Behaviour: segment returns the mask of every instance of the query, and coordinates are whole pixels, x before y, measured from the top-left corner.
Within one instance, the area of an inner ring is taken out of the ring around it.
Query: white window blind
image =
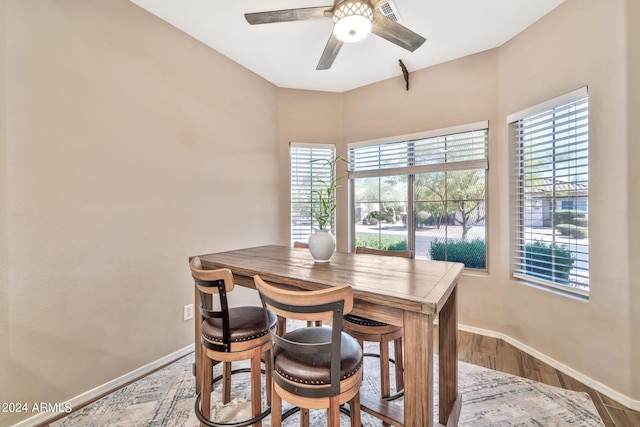
[[[427,171],[437,171],[456,170],[488,167],[487,153],[488,149],[488,122],[477,123],[475,129],[460,131],[443,129],[436,132],[432,131],[424,135],[417,134],[409,135],[407,139],[399,141],[349,144],[349,162],[353,177],[396,175],[400,173],[415,173]]]
[[[330,180],[329,171],[324,160],[332,160],[335,156],[335,146],[331,144],[305,144],[291,142],[290,147],[290,184],[291,226],[291,242],[298,241],[306,242],[313,231],[313,227],[317,227],[317,223],[313,218],[313,213],[318,207],[315,191],[323,185],[319,183],[320,179],[326,182]]]
[[[509,117],[511,138],[513,142],[513,180],[513,274],[516,278],[588,296],[589,284],[588,192],[589,139],[588,100],[586,87],[544,104],[544,108],[534,108]]]

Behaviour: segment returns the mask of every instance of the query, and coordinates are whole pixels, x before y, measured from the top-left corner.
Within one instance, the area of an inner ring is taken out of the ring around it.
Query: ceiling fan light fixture
[[[358,0],[347,0],[337,6],[333,13],[333,21],[334,25],[333,32],[334,36],[339,40],[345,43],[351,43],[360,41],[366,38],[371,32],[373,17],[373,11],[371,7],[367,2]]]

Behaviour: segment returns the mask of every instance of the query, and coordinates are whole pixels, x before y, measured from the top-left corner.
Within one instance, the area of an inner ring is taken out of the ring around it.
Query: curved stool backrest
[[[190,263],[190,269],[196,285],[200,293],[200,306],[199,308],[202,319],[221,319],[223,335],[222,343],[218,344],[202,338],[202,343],[208,348],[216,351],[227,352],[231,351],[231,339],[229,315],[229,310],[227,294],[234,289],[234,285],[232,272],[228,269],[204,270],[199,257],[194,257]],[[220,310],[215,310],[213,299],[214,295],[218,296]]]
[[[272,312],[283,318],[293,320],[300,324],[322,321],[332,321],[332,327],[300,327],[282,335],[271,330],[272,406],[271,427],[280,427],[283,417],[290,415],[290,411],[283,415],[281,401],[285,400],[299,408],[301,425],[309,425],[309,409],[326,409],[328,426],[340,425],[341,405],[348,402],[351,427],[361,427],[359,391],[362,383],[362,349],[355,339],[342,331],[343,315],[353,309],[353,290],[348,284],[314,291],[293,291],[276,287],[265,282],[256,274],[254,280],[262,301],[265,314]]]
[[[263,281],[257,274],[254,279],[265,309],[283,318],[310,322],[315,321],[332,321],[331,341],[317,342],[300,342],[288,340],[286,336],[279,336],[275,331],[271,331],[272,348],[279,348],[293,353],[312,354],[329,353],[331,357],[330,384],[325,387],[317,387],[306,388],[286,380],[278,375],[273,375],[273,380],[284,389],[300,396],[313,398],[335,396],[339,394],[340,388],[342,325],[343,315],[350,312],[353,307],[353,292],[351,286],[345,285],[314,291],[291,291],[275,287]],[[274,359],[276,351],[272,351],[270,356]]]
[[[388,256],[392,256],[405,258],[409,258],[414,259],[414,252],[410,250],[399,251],[383,250],[375,249],[362,246],[357,246],[355,252],[358,254],[368,254]]]

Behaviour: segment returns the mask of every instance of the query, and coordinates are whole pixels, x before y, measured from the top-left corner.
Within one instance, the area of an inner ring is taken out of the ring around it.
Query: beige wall
[[[3,122],[0,155],[0,268],[2,304],[0,318],[0,402],[63,402],[193,343],[193,321],[182,321],[182,306],[193,301],[193,283],[188,272],[187,256],[201,253],[278,242],[280,209],[278,201],[277,88],[126,0],[95,0],[23,1],[1,2],[3,28],[1,69],[6,72],[6,96],[0,84],[0,96]],[[26,416],[1,414],[0,425],[8,425]]]
[[[6,70],[7,66],[6,59],[6,2],[0,2],[0,342],[9,343],[9,288],[7,284],[8,276],[7,260],[8,254],[8,245],[7,238],[8,234],[7,225],[7,170],[6,147]],[[7,364],[2,361],[8,360],[9,350],[8,345],[4,344],[0,346],[0,383],[7,377]]]
[[[410,73],[410,90],[406,92],[402,76],[344,93],[341,100],[343,118],[338,152],[345,155],[347,143],[404,134],[485,120],[490,121],[489,222],[489,274],[465,275],[460,283],[460,324],[502,334],[523,347],[578,376],[626,404],[640,407],[640,323],[636,308],[640,302],[638,266],[631,270],[631,261],[640,266],[640,230],[636,216],[640,208],[638,160],[640,151],[627,134],[638,135],[637,125],[627,117],[638,117],[638,6],[631,0],[567,0],[563,5],[499,48],[419,71]],[[585,302],[521,284],[510,279],[509,230],[509,166],[506,115],[574,90],[588,84],[590,96],[590,178],[591,299]],[[344,190],[339,196],[338,229],[338,248],[347,248],[347,198]],[[286,128],[305,128],[299,116],[293,124],[280,111],[280,148],[287,147]],[[296,106],[295,96],[306,99],[325,95],[300,91],[287,91],[287,104]],[[321,133],[307,134],[307,142],[323,142]],[[336,122],[331,114],[326,114],[325,121]],[[313,123],[324,120],[314,115]]]
[[[629,300],[631,323],[630,335],[631,341],[631,364],[633,368],[632,395],[640,397],[640,308],[640,255],[640,214],[640,169],[638,165],[640,157],[640,106],[640,30],[640,3],[636,0],[626,0],[627,8],[627,50],[628,68],[627,72],[628,86],[626,92],[626,97],[628,105],[627,117],[628,131],[628,155],[627,159],[629,200],[628,206],[629,230],[629,246],[630,286],[631,296]]]

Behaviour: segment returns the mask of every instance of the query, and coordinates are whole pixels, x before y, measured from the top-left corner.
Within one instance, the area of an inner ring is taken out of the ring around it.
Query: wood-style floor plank
[[[640,427],[640,412],[632,410],[591,388],[586,385],[500,339],[483,336],[459,330],[458,337],[458,350],[459,360],[480,366],[519,376],[554,386],[575,391],[588,392],[606,427]],[[438,348],[435,342],[434,349]]]

